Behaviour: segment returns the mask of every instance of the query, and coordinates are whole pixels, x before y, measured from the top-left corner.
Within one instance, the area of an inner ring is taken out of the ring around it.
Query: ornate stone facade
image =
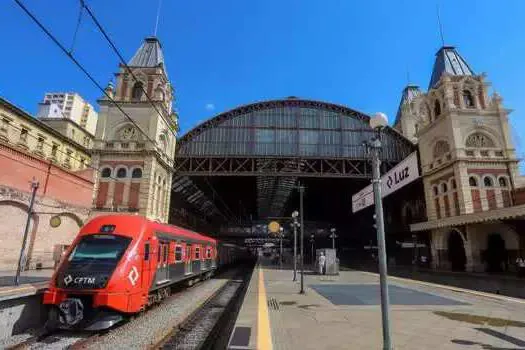
[[[94,203],[97,212],[128,211],[137,212],[151,219],[167,222],[168,218],[177,126],[177,118],[172,109],[173,97],[173,89],[169,82],[163,59],[160,43],[156,38],[146,38],[143,44],[129,63],[129,68],[121,65],[117,77],[116,90],[110,84],[106,90],[107,95],[99,100],[100,110],[93,152],[93,160],[96,167],[101,169],[96,182],[96,195]]]
[[[510,111],[502,106],[502,98],[497,93],[489,97],[488,90],[489,84],[483,75],[476,75],[453,47],[442,47],[436,55],[436,61],[429,90],[425,93],[413,87],[418,92],[409,99],[402,100],[395,127],[408,137],[418,144],[420,155],[427,213],[427,217],[430,222],[454,216],[467,215],[514,205],[512,195],[518,175],[518,162],[510,134],[508,116]],[[465,247],[465,265],[468,270],[483,270],[484,266],[480,252],[486,241],[485,226],[481,224],[432,230],[432,238],[433,262],[436,267],[449,267],[444,261],[442,251],[446,245],[451,232],[457,233]],[[504,226],[498,228],[491,226],[494,234],[499,234],[508,243],[506,250],[517,250],[519,245],[516,239],[517,233]]]

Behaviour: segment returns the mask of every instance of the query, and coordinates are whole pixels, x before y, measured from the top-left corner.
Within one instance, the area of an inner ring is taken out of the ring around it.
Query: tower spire
[[[437,17],[439,28],[440,35],[442,46],[443,48],[445,45],[444,36],[443,32],[443,28],[442,23],[440,17],[440,8],[438,3],[437,5]]]
[[[160,15],[161,6],[162,0],[158,0],[158,4],[156,20],[155,24],[154,35],[156,38],[157,34],[158,26]]]

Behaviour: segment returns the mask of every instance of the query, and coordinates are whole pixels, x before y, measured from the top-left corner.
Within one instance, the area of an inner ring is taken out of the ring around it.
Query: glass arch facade
[[[368,116],[345,107],[321,102],[292,99],[263,102],[241,107],[219,115],[200,125],[183,136],[179,141],[176,156],[223,157],[247,156],[256,157],[344,158],[359,159],[367,158],[363,142],[370,140],[374,136],[368,125]],[[387,128],[384,133],[382,158],[394,161],[400,161],[413,151],[414,147],[410,142],[391,128]]]

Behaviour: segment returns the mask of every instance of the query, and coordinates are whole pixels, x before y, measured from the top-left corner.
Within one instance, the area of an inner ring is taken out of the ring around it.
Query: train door
[[[169,246],[169,242],[159,241],[157,260],[157,284],[161,284],[169,281],[169,269],[168,262]]]
[[[212,268],[216,268],[217,266],[217,258],[218,260],[217,251],[217,246],[212,246],[211,251],[212,249],[212,255],[211,266]]]
[[[151,266],[151,262],[152,258],[151,253],[151,241],[146,241],[144,245],[143,259],[142,266],[142,272],[140,275],[142,287],[146,290],[150,289],[151,277],[150,279],[152,269]],[[127,277],[134,286],[135,282],[139,276],[138,270],[133,271],[133,267],[131,272]]]
[[[191,244],[187,244],[186,246],[185,263],[185,274],[187,275],[192,273],[192,262],[193,258],[192,253],[192,246]]]

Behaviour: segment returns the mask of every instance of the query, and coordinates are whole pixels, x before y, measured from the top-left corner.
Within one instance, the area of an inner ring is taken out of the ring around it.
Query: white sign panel
[[[382,197],[385,197],[401,188],[419,178],[419,173],[417,152],[414,152],[384,175],[381,178]],[[369,206],[374,204],[374,198],[372,185],[369,185],[356,194],[352,196],[352,210],[354,213]]]

